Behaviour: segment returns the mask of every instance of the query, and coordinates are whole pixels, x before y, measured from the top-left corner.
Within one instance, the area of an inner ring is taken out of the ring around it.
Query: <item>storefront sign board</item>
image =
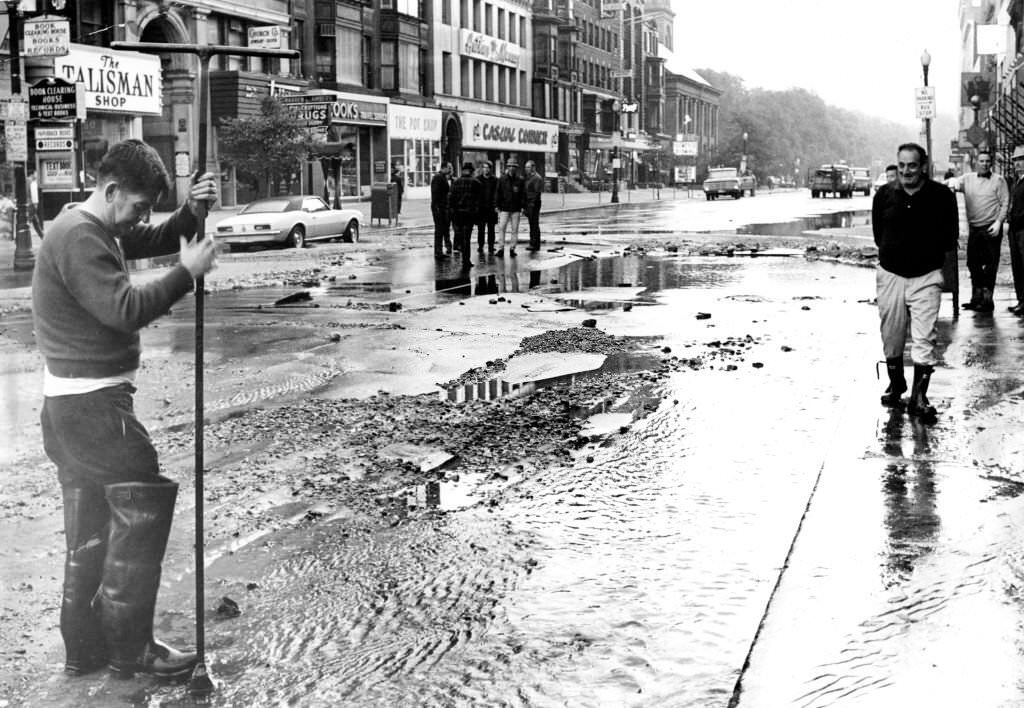
[[[441,139],[442,112],[440,110],[414,106],[407,106],[399,104],[390,104],[388,108],[388,131],[390,139],[437,141]]]
[[[123,113],[155,115],[162,115],[162,76],[159,56],[76,44],[72,44],[68,55],[54,59],[54,74],[72,83],[83,83],[85,92],[87,109]]]
[[[471,113],[464,113],[463,118],[463,145],[467,147],[542,152],[555,152],[558,148],[558,140],[559,126],[556,124]]]
[[[460,29],[460,48],[462,57],[470,57],[518,68],[521,62],[522,48],[516,44],[465,29]]]
[[[22,57],[64,56],[68,53],[70,45],[70,23],[67,19],[59,18],[44,18],[46,19],[29,20],[24,23],[24,44],[21,49]]]

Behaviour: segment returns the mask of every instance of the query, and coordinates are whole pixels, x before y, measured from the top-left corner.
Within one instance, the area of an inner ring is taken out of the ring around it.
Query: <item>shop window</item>
[[[452,54],[449,52],[442,52],[442,93],[449,95],[453,95],[452,86]],[[462,59],[463,66],[466,63],[467,59]]]

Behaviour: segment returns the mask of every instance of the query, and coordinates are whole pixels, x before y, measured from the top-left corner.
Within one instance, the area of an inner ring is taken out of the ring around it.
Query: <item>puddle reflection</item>
[[[736,229],[736,233],[747,235],[798,236],[804,232],[829,228],[850,228],[856,226],[867,226],[871,224],[871,210],[857,210],[855,211],[845,211],[809,216],[790,221],[773,223],[758,223],[746,225]]]

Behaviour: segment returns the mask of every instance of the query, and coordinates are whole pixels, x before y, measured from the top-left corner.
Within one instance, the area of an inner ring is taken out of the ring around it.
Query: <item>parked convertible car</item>
[[[225,218],[216,224],[214,234],[217,241],[233,247],[261,243],[280,243],[302,249],[308,241],[340,238],[348,242],[358,242],[360,225],[364,217],[361,211],[353,209],[331,209],[320,197],[309,195],[298,195],[267,198],[252,202],[243,208],[237,215]]]

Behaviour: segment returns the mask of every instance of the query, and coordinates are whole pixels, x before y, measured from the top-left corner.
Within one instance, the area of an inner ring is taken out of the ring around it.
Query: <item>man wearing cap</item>
[[[1012,164],[1015,175],[1011,196],[1008,219],[1009,225],[1009,245],[1014,286],[1017,301],[1014,306],[1009,307],[1010,312],[1016,315],[1024,315],[1024,145],[1017,145],[1012,154]]]
[[[955,189],[964,193],[966,214],[969,227],[967,246],[967,263],[972,283],[972,296],[969,302],[964,304],[962,308],[981,312],[991,312],[994,308],[992,298],[1000,256],[1002,237],[1002,226],[1006,218],[1009,202],[1009,190],[1003,177],[992,170],[993,159],[991,153],[984,151],[977,155],[978,168],[976,172],[966,174]]]
[[[495,196],[495,201],[499,215],[500,246],[497,255],[503,257],[506,244],[506,234],[510,224],[512,232],[508,256],[515,256],[520,218],[525,205],[525,181],[518,174],[518,159],[513,155],[507,161],[505,174],[499,179]]]
[[[472,232],[477,220],[482,200],[482,184],[473,176],[474,168],[473,163],[468,161],[462,164],[460,177],[454,181],[448,196],[449,211],[455,231],[455,248],[460,251],[462,271],[468,270],[473,264],[470,260],[470,241]]]

